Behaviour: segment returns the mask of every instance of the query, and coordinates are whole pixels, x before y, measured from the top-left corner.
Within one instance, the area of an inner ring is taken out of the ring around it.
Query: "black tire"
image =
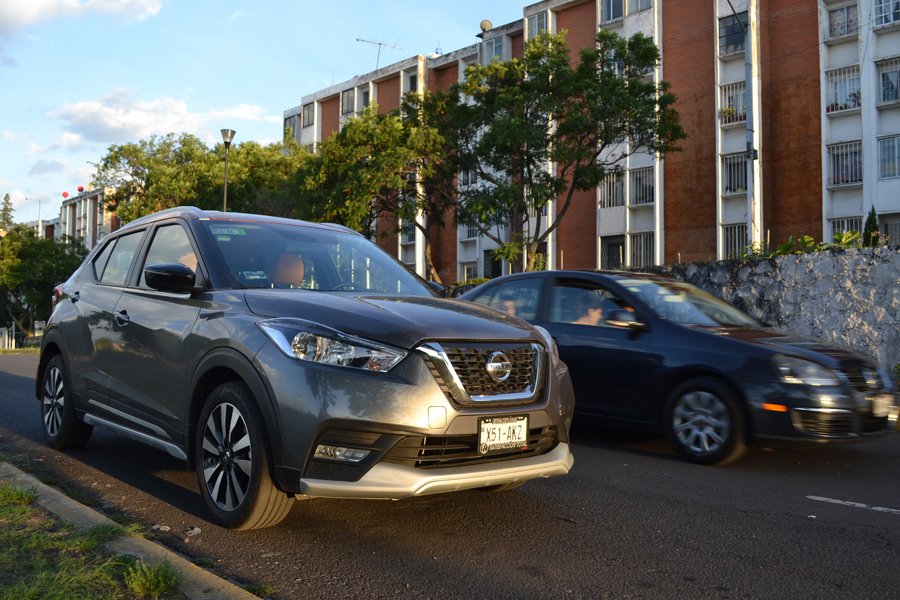
[[[666,405],[664,419],[668,439],[681,456],[692,462],[708,465],[724,465],[739,459],[746,451],[746,429],[744,415],[735,400],[733,392],[724,384],[712,378],[695,378],[680,384],[672,393]]]
[[[77,415],[69,388],[68,378],[63,360],[59,354],[49,360],[44,370],[42,381],[40,403],[42,430],[47,445],[57,450],[81,448],[88,442],[94,427],[84,423]]]
[[[242,382],[229,382],[219,386],[209,395],[200,414],[195,437],[195,467],[202,496],[215,520],[225,527],[238,530],[258,529],[275,525],[285,518],[293,506],[293,498],[275,487],[270,472],[271,464],[264,424],[250,390]]]

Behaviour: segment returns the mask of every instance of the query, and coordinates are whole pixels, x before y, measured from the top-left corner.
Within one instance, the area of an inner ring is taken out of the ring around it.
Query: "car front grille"
[[[549,426],[542,428],[533,428],[529,430],[527,445],[523,448],[482,455],[479,451],[479,442],[477,434],[457,436],[419,436],[403,438],[388,451],[383,460],[390,462],[426,469],[482,464],[544,454],[555,448],[558,442],[556,426]]]
[[[882,385],[877,369],[864,365],[856,364],[854,365],[845,365],[838,369],[853,390],[866,392],[879,389]]]
[[[888,427],[888,417],[876,417],[866,413],[856,413],[844,410],[834,411],[823,411],[811,409],[801,410],[794,410],[795,424],[798,429],[810,434],[824,437],[845,438],[882,432]]]
[[[488,343],[466,344],[429,343],[419,347],[425,362],[441,389],[451,401],[463,406],[491,405],[495,406],[515,406],[533,402],[539,397],[543,383],[544,362],[546,358],[541,345],[534,343]],[[509,370],[508,377],[493,378],[488,370],[488,364],[494,356],[501,356],[501,360],[508,362]]]

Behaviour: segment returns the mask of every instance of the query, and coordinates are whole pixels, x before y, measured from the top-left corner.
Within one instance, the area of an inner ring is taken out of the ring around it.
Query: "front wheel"
[[[667,402],[665,420],[668,439],[675,449],[688,460],[695,463],[724,465],[740,458],[746,450],[744,417],[731,392],[725,385],[713,379],[698,378],[687,381],[676,388]]]
[[[241,382],[229,382],[219,386],[208,397],[199,418],[195,440],[196,469],[201,493],[208,508],[218,522],[229,529],[245,530],[273,526],[285,518],[293,505],[293,498],[276,488],[270,474],[270,461],[263,423],[250,390]]]
[[[61,356],[56,355],[49,360],[44,370],[41,391],[41,411],[42,431],[47,444],[56,450],[81,448],[87,443],[94,427],[81,421],[76,413],[68,385],[64,362]]]

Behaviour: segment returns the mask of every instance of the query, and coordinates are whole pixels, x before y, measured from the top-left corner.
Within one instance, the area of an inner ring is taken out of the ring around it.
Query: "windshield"
[[[211,235],[236,286],[243,288],[266,288],[361,292],[424,296],[432,295],[425,284],[374,244],[357,234],[301,224],[203,220],[203,224]]]
[[[760,327],[759,323],[741,311],[716,297],[693,286],[682,282],[645,279],[629,279],[618,281],[624,287],[638,296],[662,318],[679,324],[703,326],[735,326]]]

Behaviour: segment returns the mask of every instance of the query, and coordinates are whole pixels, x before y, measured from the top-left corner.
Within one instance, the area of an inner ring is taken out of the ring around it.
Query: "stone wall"
[[[789,255],[768,259],[741,260],[671,265],[649,269],[693,284],[726,300],[760,320],[766,321],[778,329],[856,348],[873,355],[881,366],[892,373],[900,359],[900,247],[879,247],[871,249],[832,250],[802,255]]]

